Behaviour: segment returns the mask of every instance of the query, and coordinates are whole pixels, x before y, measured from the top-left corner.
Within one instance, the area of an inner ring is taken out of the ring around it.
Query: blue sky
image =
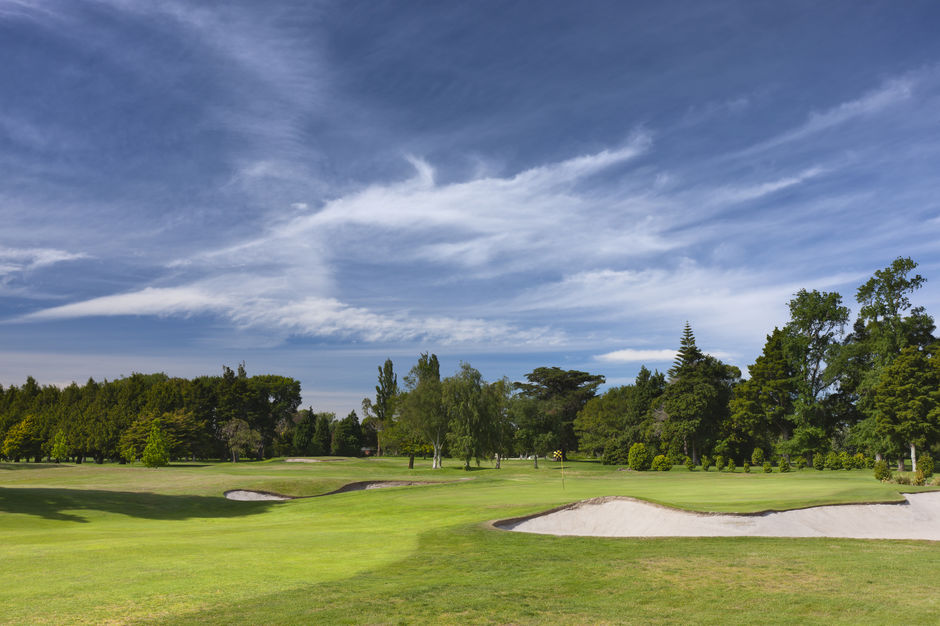
[[[180,2],[0,0],[0,384],[20,384],[27,375],[55,384],[156,371],[178,376],[211,375],[245,360],[249,373],[280,373],[302,381],[305,405],[344,414],[373,392],[377,367],[389,356],[403,375],[424,350],[438,353],[445,375],[467,360],[490,380],[552,365],[604,374],[611,384],[629,383],[641,365],[666,369],[687,319],[704,349],[744,369],[759,354],[767,333],[787,320],[786,302],[799,288],[837,290],[853,306],[856,286],[898,256],[912,256],[929,282],[913,299],[936,315],[940,298],[940,4],[933,2],[472,2]]]

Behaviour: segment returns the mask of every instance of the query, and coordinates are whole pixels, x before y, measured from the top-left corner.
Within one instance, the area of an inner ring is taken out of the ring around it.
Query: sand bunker
[[[725,536],[810,537],[940,540],[940,491],[904,495],[907,501],[895,504],[870,504],[822,506],[796,510],[755,514],[713,514],[689,512],[627,498],[612,497],[589,500],[540,515],[495,523],[495,527],[521,532],[542,534],[611,537],[721,537]]]
[[[286,458],[284,462],[297,463],[311,463],[334,462],[342,461],[345,459],[324,459],[302,458]]]
[[[283,501],[292,499],[291,497],[267,492],[248,490],[231,490],[224,493],[225,497],[231,500],[244,501]]]
[[[250,490],[232,490],[224,492],[225,497],[232,500],[245,501],[280,501],[327,496],[347,492],[392,487],[439,484],[439,481],[365,481],[350,483],[330,492],[311,496],[287,496],[270,492]]]

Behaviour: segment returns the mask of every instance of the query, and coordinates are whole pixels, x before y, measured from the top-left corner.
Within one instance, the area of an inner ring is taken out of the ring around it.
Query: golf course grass
[[[924,541],[754,538],[612,539],[530,535],[487,529],[487,521],[525,515],[594,496],[622,495],[693,510],[731,512],[778,510],[835,503],[899,501],[898,486],[876,482],[869,471],[797,471],[787,474],[692,472],[629,472],[591,462],[566,463],[563,482],[559,463],[543,462],[537,471],[526,461],[504,461],[501,471],[488,467],[465,473],[455,460],[436,471],[424,465],[408,471],[406,458],[381,458],[318,463],[268,462],[178,465],[152,470],[137,466],[104,465],[0,464],[0,557],[5,579],[0,589],[0,620],[6,623],[133,622],[249,623],[360,622],[512,623],[697,622],[890,622],[935,623],[940,615],[940,543]],[[226,490],[243,489],[312,497],[356,481],[439,481],[443,484],[385,488],[284,501],[235,502],[222,497]]]

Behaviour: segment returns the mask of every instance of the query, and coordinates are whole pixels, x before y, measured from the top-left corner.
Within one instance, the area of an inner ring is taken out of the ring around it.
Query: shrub
[[[806,466],[806,458],[802,454],[797,457],[795,463],[797,470],[803,470]]]
[[[778,463],[779,472],[786,473],[790,472],[791,468],[789,461],[783,456]]]
[[[687,470],[692,471],[694,470],[694,464],[691,458],[691,457],[686,456],[684,462],[684,464]]]
[[[707,471],[711,464],[711,458],[707,455],[703,455],[701,458],[701,464],[703,471]]]
[[[615,437],[607,440],[602,457],[602,463],[606,465],[628,465],[628,442],[621,437]]]
[[[887,461],[883,460],[880,460],[874,463],[873,474],[876,479],[883,482],[891,480],[892,476],[892,471]]]
[[[840,459],[838,454],[833,451],[827,454],[825,460],[825,465],[826,469],[833,470],[842,469],[842,463]]]
[[[729,458],[726,466],[726,470],[733,473],[736,469],[736,465],[733,459]]]
[[[651,465],[651,469],[655,471],[667,471],[671,470],[672,466],[667,456],[661,454],[656,456],[653,460]]]
[[[855,454],[852,458],[853,464],[853,469],[864,469],[867,465],[867,459],[863,453],[860,452]]]
[[[825,465],[825,461],[824,457],[822,453],[816,452],[813,457],[813,465],[814,469],[819,470],[823,470]]]
[[[841,451],[838,456],[841,469],[847,470],[851,470],[853,467],[853,460],[846,451]]]
[[[928,479],[932,477],[934,473],[934,461],[930,455],[926,453],[923,453],[917,462],[918,468],[923,470],[925,479]]]
[[[865,460],[865,467],[869,469],[873,469],[875,462],[876,462],[874,457],[867,457],[866,455]]]
[[[682,464],[683,462],[683,455],[672,451],[671,451],[664,455],[670,466]]]
[[[142,457],[144,465],[151,468],[166,466],[169,462],[169,452],[166,437],[163,431],[159,420],[154,420]]]
[[[771,473],[772,471],[772,466],[770,462],[769,461],[765,461],[762,466],[763,472],[766,473]]]
[[[629,448],[628,459],[628,463],[630,468],[636,471],[644,471],[650,469],[652,458],[651,453],[643,443],[635,443]]]
[[[717,471],[722,471],[725,467],[725,460],[722,455],[718,455],[715,459],[715,466]]]
[[[758,465],[762,465],[765,459],[763,450],[760,448],[754,448],[751,458],[751,462],[756,466]]]
[[[746,459],[743,464],[743,469],[744,473],[750,473],[750,465],[749,463]]]
[[[916,486],[924,486],[926,483],[926,479],[923,470],[920,468],[918,468],[914,475],[914,477],[912,480],[912,484]]]
[[[911,479],[908,475],[904,474],[897,474],[899,475],[895,478],[895,482],[900,485],[911,485]]]

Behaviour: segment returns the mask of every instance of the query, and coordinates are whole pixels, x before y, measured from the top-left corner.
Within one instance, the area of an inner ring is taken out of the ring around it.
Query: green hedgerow
[[[878,480],[884,482],[890,481],[892,477],[892,471],[887,461],[883,460],[880,460],[875,462],[873,470],[874,477]]]
[[[765,473],[772,473],[773,470],[772,465],[769,461],[765,461],[762,466],[764,474]]]
[[[859,452],[852,457],[853,465],[853,469],[864,469],[867,465],[867,460],[864,454]]]
[[[760,448],[754,448],[751,458],[751,461],[755,466],[762,465],[765,459],[763,450]]]
[[[817,470],[823,470],[825,466],[825,458],[822,453],[818,452],[813,455],[813,468]]]

